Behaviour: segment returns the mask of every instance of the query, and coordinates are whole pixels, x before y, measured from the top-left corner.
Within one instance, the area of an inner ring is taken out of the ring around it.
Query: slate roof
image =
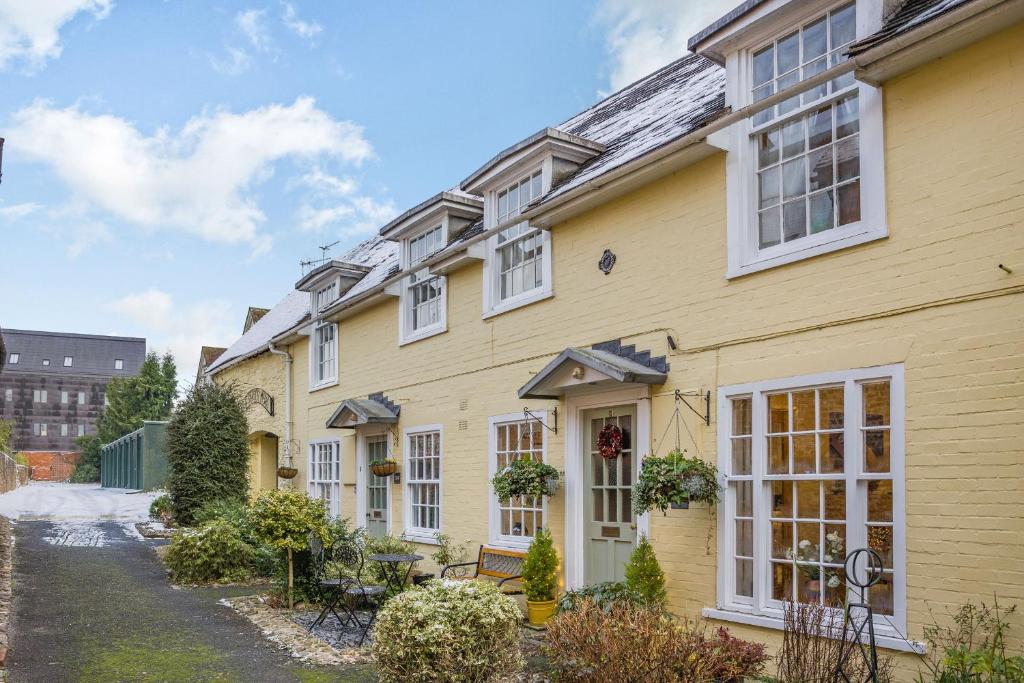
[[[861,53],[871,48],[889,41],[935,19],[944,14],[968,3],[974,0],[907,0],[884,20],[882,28],[874,34],[850,46],[849,54],[854,55]]]
[[[5,363],[4,373],[30,373],[73,376],[87,375],[105,377],[136,375],[146,355],[146,342],[144,338],[7,329],[2,330],[7,354],[19,354],[18,364]],[[63,365],[65,356],[71,356],[73,360],[71,368]],[[114,366],[117,359],[124,360],[123,369],[117,371]],[[43,358],[51,361],[47,367],[42,364]]]
[[[219,358],[209,366],[207,372],[213,372],[236,359],[264,352],[269,341],[310,318],[310,295],[306,292],[293,290],[228,348]],[[398,271],[398,245],[377,236],[355,247],[341,257],[341,261],[370,268],[369,272],[355,285],[342,296],[340,300],[346,300],[382,282]]]
[[[207,367],[215,361],[228,349],[220,347],[201,346],[201,357],[202,363]],[[263,309],[268,312],[269,312],[269,309]]]
[[[397,422],[401,407],[388,399],[381,393],[375,393],[364,399],[347,399],[341,402],[337,408],[327,420],[325,424],[327,428],[338,428],[337,421],[347,413],[351,416],[350,426],[369,424],[387,424]]]
[[[631,383],[664,384],[667,380],[668,365],[664,356],[652,358],[650,352],[636,352],[634,345],[624,346],[618,340],[596,344],[589,348],[568,347],[518,390],[518,398],[557,398],[558,394],[543,390],[542,385],[565,364],[570,362],[593,369],[618,382]]]

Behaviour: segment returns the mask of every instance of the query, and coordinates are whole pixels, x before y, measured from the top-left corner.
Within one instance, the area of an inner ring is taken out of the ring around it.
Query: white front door
[[[380,477],[374,474],[369,467],[369,463],[387,458],[387,435],[381,435],[365,438],[365,461],[364,472],[366,491],[365,499],[366,503],[365,520],[365,526],[368,534],[375,537],[382,537],[387,535],[388,531],[389,489],[390,477]]]
[[[632,488],[637,472],[637,458],[635,454],[637,411],[635,404],[583,411],[581,415],[583,430],[582,447],[584,495],[582,500],[584,520],[584,580],[587,585],[601,582],[624,580],[624,568],[636,544],[637,527],[632,508]],[[598,450],[599,433],[608,424],[615,424],[622,431],[622,452],[617,458],[604,458]]]

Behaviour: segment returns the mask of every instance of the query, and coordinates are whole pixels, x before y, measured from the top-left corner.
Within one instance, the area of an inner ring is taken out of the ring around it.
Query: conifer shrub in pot
[[[527,602],[528,619],[532,625],[543,625],[554,614],[557,604],[557,579],[558,559],[550,532],[544,528],[539,528],[528,550],[522,569],[522,583]]]
[[[381,609],[375,623],[372,650],[376,662],[379,679],[385,683],[410,682],[451,682],[460,683],[513,680],[524,666],[519,644],[519,622],[521,614],[516,599],[501,593],[494,583],[476,580],[457,581],[441,580],[429,583],[420,590],[407,591],[392,598]]]

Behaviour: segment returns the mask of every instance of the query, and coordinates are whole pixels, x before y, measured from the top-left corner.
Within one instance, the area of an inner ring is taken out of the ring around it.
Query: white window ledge
[[[425,339],[447,332],[447,325],[438,325],[419,330],[401,338],[399,344],[401,346]]]
[[[527,551],[533,538],[529,539],[526,539],[525,542],[520,542],[509,540],[499,540],[490,542],[485,545],[486,548],[501,550],[520,552],[524,552]]]
[[[729,268],[726,274],[727,279],[731,279],[795,262],[873,241],[885,238],[889,235],[886,226],[860,231],[851,234],[810,246],[767,257],[753,259],[741,265]],[[799,243],[793,243],[795,247]]]
[[[505,301],[495,305],[482,315],[483,319],[487,319],[507,312],[525,306],[553,297],[553,290],[546,288],[542,288],[533,292],[527,293]]]
[[[702,608],[702,616],[705,618],[732,622],[778,630],[784,630],[784,621],[780,618],[730,610],[710,608]],[[877,645],[889,650],[922,654],[926,652],[926,645],[918,641],[909,641],[895,635],[879,635],[880,626],[876,623],[875,628]]]
[[[425,530],[418,530],[416,531],[407,531],[403,532],[402,537],[403,540],[418,544],[438,546],[441,545],[433,534],[441,531],[439,530],[429,533]]]
[[[309,389],[309,393],[311,393],[324,389],[336,386],[338,385],[338,379],[331,380],[332,381],[310,386]]]

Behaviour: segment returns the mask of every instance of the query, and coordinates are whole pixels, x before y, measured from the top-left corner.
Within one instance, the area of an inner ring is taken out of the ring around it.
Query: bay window
[[[538,420],[525,420],[521,413],[490,418],[490,478],[515,461],[527,457],[537,462],[544,462],[546,453],[544,429]],[[490,540],[493,544],[517,547],[527,547],[538,529],[544,527],[544,497],[513,497],[505,502],[499,501],[492,488],[488,486],[490,501]],[[542,412],[536,416],[543,421],[547,416]]]
[[[420,541],[434,542],[434,536],[441,528],[441,483],[442,435],[440,426],[435,425],[406,431],[406,460],[405,465],[406,483],[404,537]]]
[[[313,346],[311,355],[310,382],[311,388],[317,388],[330,385],[337,381],[337,325],[332,323],[322,323],[315,328],[313,336]]]
[[[487,255],[485,297],[486,312],[499,312],[549,296],[551,291],[550,236],[548,231],[532,227],[528,222],[524,221],[500,232],[490,240],[491,246]],[[525,206],[542,195],[542,172],[538,170],[493,193],[493,224],[498,225],[515,218]]]
[[[727,171],[729,179],[729,276],[736,276],[886,236],[882,155],[881,94],[876,88],[856,81],[850,71],[764,109],[733,128]],[[846,2],[816,15],[794,28],[790,26],[766,42],[736,53],[739,105],[755,103],[843,63],[848,46],[858,38],[858,2]]]
[[[341,487],[340,466],[340,443],[336,441],[323,441],[309,444],[308,491],[310,497],[325,501],[329,514],[336,517],[340,514],[340,491]]]
[[[869,589],[868,597],[876,615],[876,631],[893,636],[905,626],[904,530],[902,525],[903,477],[903,366],[889,366],[722,388],[719,392],[719,466],[727,481],[720,526],[719,601],[722,609],[780,619],[786,601],[815,602],[840,609],[848,597],[844,565],[848,552],[865,546],[876,551],[884,563],[879,582]]]
[[[446,277],[431,274],[428,269],[424,268],[407,276],[401,295],[400,342],[406,343],[442,332],[446,329]],[[407,262],[411,269],[419,263],[445,246],[443,226],[439,225],[409,240],[407,246]]]

